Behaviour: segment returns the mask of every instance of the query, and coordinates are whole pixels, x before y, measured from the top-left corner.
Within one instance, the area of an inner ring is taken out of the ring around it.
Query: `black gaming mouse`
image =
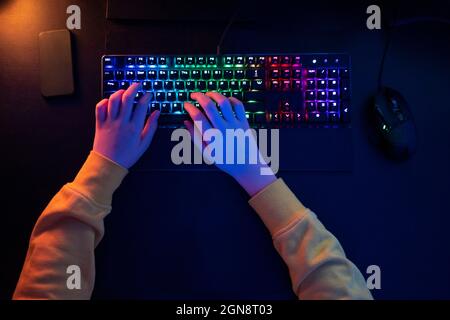
[[[372,140],[390,157],[399,160],[403,160],[409,158],[415,152],[417,141],[416,129],[413,117],[408,104],[402,95],[397,91],[391,88],[383,87],[375,97],[370,112],[370,120],[372,128]]]

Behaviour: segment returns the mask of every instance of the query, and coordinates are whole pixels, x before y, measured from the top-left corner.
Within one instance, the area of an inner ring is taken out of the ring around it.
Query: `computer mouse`
[[[370,120],[375,143],[390,157],[397,160],[404,160],[412,156],[416,149],[417,141],[416,126],[409,105],[403,96],[397,91],[388,87],[382,87],[375,97],[370,113]]]

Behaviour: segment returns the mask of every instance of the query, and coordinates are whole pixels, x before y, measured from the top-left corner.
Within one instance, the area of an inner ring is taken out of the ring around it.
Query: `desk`
[[[378,68],[384,42],[382,32],[368,30],[365,25],[367,0],[347,8],[331,7],[317,5],[300,13],[300,19],[280,17],[232,27],[223,45],[223,52],[349,52],[353,61],[353,114],[354,170],[350,173],[317,173],[293,172],[280,174],[305,205],[314,210],[325,225],[341,242],[347,254],[366,276],[366,267],[375,264],[381,267],[382,290],[371,291],[375,297],[384,299],[403,298],[450,298],[450,256],[448,233],[450,222],[450,124],[449,88],[450,84],[450,28],[444,25],[424,24],[397,29],[386,62],[384,82],[402,92],[410,103],[417,122],[419,134],[418,153],[402,165],[391,162],[368,143],[363,117],[369,96],[375,92]],[[1,90],[0,135],[2,139],[2,210],[0,298],[10,298],[20,273],[32,227],[42,210],[62,185],[73,178],[91,149],[94,132],[94,107],[100,96],[100,57],[105,51],[104,1],[73,0],[17,1],[9,0],[0,5],[0,20],[3,24],[0,34],[0,86]],[[219,172],[131,172],[115,195],[112,212],[106,220],[106,235],[97,250],[97,278],[94,298],[294,298],[286,268],[272,246],[270,236],[259,219],[247,204],[247,197],[230,178]],[[129,24],[109,23],[108,53],[136,53],[143,48],[154,53],[213,53],[224,25],[194,23],[189,25],[161,23]],[[77,92],[74,96],[45,100],[39,93],[38,32],[65,27],[66,7],[77,3],[82,9],[82,29],[73,32]],[[439,2],[427,1],[426,9],[435,9]]]

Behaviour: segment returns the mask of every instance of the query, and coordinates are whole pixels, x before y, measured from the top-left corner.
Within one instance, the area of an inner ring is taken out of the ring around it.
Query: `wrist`
[[[276,176],[268,166],[253,166],[250,169],[245,171],[241,174],[235,177],[234,178],[249,195],[251,197],[253,196],[266,187],[276,181]]]

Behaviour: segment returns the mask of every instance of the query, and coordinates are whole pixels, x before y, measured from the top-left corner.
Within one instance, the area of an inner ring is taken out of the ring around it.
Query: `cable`
[[[216,48],[216,54],[219,55],[221,54],[221,47],[224,40],[230,28],[234,22],[238,13],[240,5],[238,3],[235,10],[231,16],[226,26],[223,31],[219,41]]]

